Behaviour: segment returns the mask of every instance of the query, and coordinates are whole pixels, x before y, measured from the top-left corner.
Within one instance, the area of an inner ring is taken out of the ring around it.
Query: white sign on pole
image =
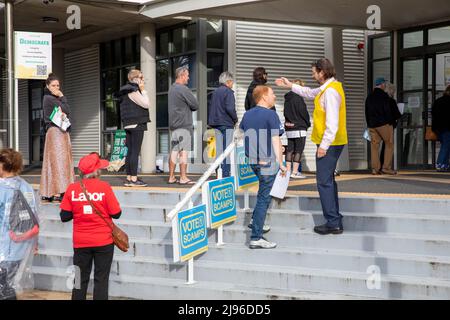
[[[45,80],[52,71],[52,33],[47,33],[27,32],[15,31],[15,45],[14,50],[15,54],[15,79],[30,79]]]

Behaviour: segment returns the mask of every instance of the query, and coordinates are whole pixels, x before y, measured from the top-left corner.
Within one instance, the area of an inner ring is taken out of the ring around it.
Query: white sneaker
[[[271,249],[276,247],[277,245],[276,243],[267,241],[266,239],[262,238],[258,240],[254,240],[250,241],[249,249]]]
[[[291,175],[291,178],[296,179],[306,179],[307,177],[303,175],[299,172],[296,173]]]
[[[263,229],[263,233],[266,233],[270,231],[271,229],[272,228],[268,225],[264,224]],[[251,220],[248,226],[248,228],[252,229],[252,226],[253,220]]]

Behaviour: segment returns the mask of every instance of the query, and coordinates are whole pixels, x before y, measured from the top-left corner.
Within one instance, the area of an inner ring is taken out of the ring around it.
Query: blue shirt
[[[272,110],[259,106],[255,106],[244,114],[243,118],[240,124],[240,129],[244,130],[245,136],[244,140],[245,142],[245,152],[251,163],[255,164],[260,161],[267,162],[273,161],[277,158],[274,152],[273,153],[272,137],[284,135],[284,128],[276,112]]]
[[[0,262],[5,261],[19,261],[23,259],[32,245],[36,244],[37,238],[32,239],[17,243],[12,241],[9,235],[9,222],[10,210],[15,190],[20,189],[35,214],[37,211],[35,197],[33,188],[24,180],[22,178],[15,176],[17,177],[5,178],[0,178]]]

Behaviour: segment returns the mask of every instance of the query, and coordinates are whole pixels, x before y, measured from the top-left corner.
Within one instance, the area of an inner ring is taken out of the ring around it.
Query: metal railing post
[[[194,257],[192,257],[192,258],[188,260],[188,280],[186,284],[191,285],[189,284],[193,284],[197,281],[194,280]],[[190,209],[193,208],[193,203],[192,199],[191,199],[188,205],[189,210]]]
[[[188,260],[188,280],[186,284],[191,285],[191,284],[195,284],[197,282],[194,279],[194,258],[192,258]]]
[[[246,189],[244,195],[244,211],[247,212],[250,210],[249,201],[249,193],[248,189]]]
[[[223,242],[223,225],[220,225],[217,232],[217,246],[222,246],[226,243]],[[223,177],[222,169],[220,166],[218,169],[218,179],[222,179]]]

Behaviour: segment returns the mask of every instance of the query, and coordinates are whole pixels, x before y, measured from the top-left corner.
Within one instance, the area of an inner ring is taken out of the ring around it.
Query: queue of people
[[[312,79],[319,85],[315,88],[307,87],[301,79],[290,80],[284,77],[275,80],[275,85],[289,90],[284,96],[284,124],[275,110],[276,97],[273,88],[267,84],[268,76],[265,68],[257,67],[253,72],[253,79],[248,88],[245,100],[245,113],[239,125],[244,137],[244,149],[251,168],[259,182],[257,197],[250,224],[251,231],[249,249],[273,249],[278,245],[262,236],[271,230],[265,222],[268,209],[272,200],[270,193],[278,173],[285,177],[288,172],[293,179],[305,178],[301,169],[301,161],[306,142],[307,130],[312,126],[305,99],[314,100],[312,141],[316,146],[316,179],[325,223],[314,227],[313,231],[321,235],[344,233],[343,216],[339,209],[338,187],[335,178],[337,163],[348,140],[346,124],[346,102],[343,84],[337,80],[334,66],[327,58],[321,58],[311,64]],[[95,152],[81,158],[78,164],[80,179],[75,182],[69,127],[64,129],[53,120],[55,112],[59,112],[63,119],[70,119],[71,109],[60,87],[61,83],[53,73],[47,79],[43,103],[46,137],[40,188],[41,202],[61,202],[60,218],[63,223],[73,221],[73,263],[79,270],[79,282],[72,291],[72,300],[85,300],[92,267],[94,263],[94,299],[108,299],[108,285],[115,244],[112,219],[119,219],[123,211],[110,185],[101,180],[101,171],[110,165]],[[15,299],[13,280],[20,265],[36,247],[39,221],[32,187],[19,176],[22,169],[21,154],[11,149],[0,150],[0,291],[0,299]],[[168,92],[168,106],[170,137],[169,184],[195,185],[187,176],[188,154],[192,150],[193,124],[193,113],[199,109],[198,101],[189,88],[189,68],[182,66],[175,71],[176,79]],[[393,132],[401,115],[394,99],[395,87],[379,77],[375,82],[375,89],[367,97],[365,107],[367,125],[370,131],[372,174],[396,174],[392,167],[394,145]],[[145,131],[149,122],[150,99],[145,89],[144,75],[140,70],[132,69],[128,75],[128,81],[116,95],[120,103],[121,118],[126,134],[126,145],[128,149],[125,166],[127,176],[124,185],[128,187],[143,187],[148,185],[138,177],[138,161]],[[219,155],[231,144],[238,122],[233,86],[235,76],[226,70],[219,77],[220,86],[213,92],[208,108],[208,126],[215,130],[217,149]],[[449,171],[450,141],[450,85],[441,98],[435,101],[432,111],[432,128],[442,142],[437,164],[438,171]],[[20,241],[11,241],[11,222],[17,210],[11,209],[16,202],[24,205],[30,214],[31,225],[26,226],[29,237]],[[231,161],[228,157],[221,165],[223,177],[230,176]],[[382,141],[385,149],[380,162],[379,148]],[[180,178],[174,176],[177,162],[180,167]],[[286,133],[287,144],[284,148],[280,137]]]

